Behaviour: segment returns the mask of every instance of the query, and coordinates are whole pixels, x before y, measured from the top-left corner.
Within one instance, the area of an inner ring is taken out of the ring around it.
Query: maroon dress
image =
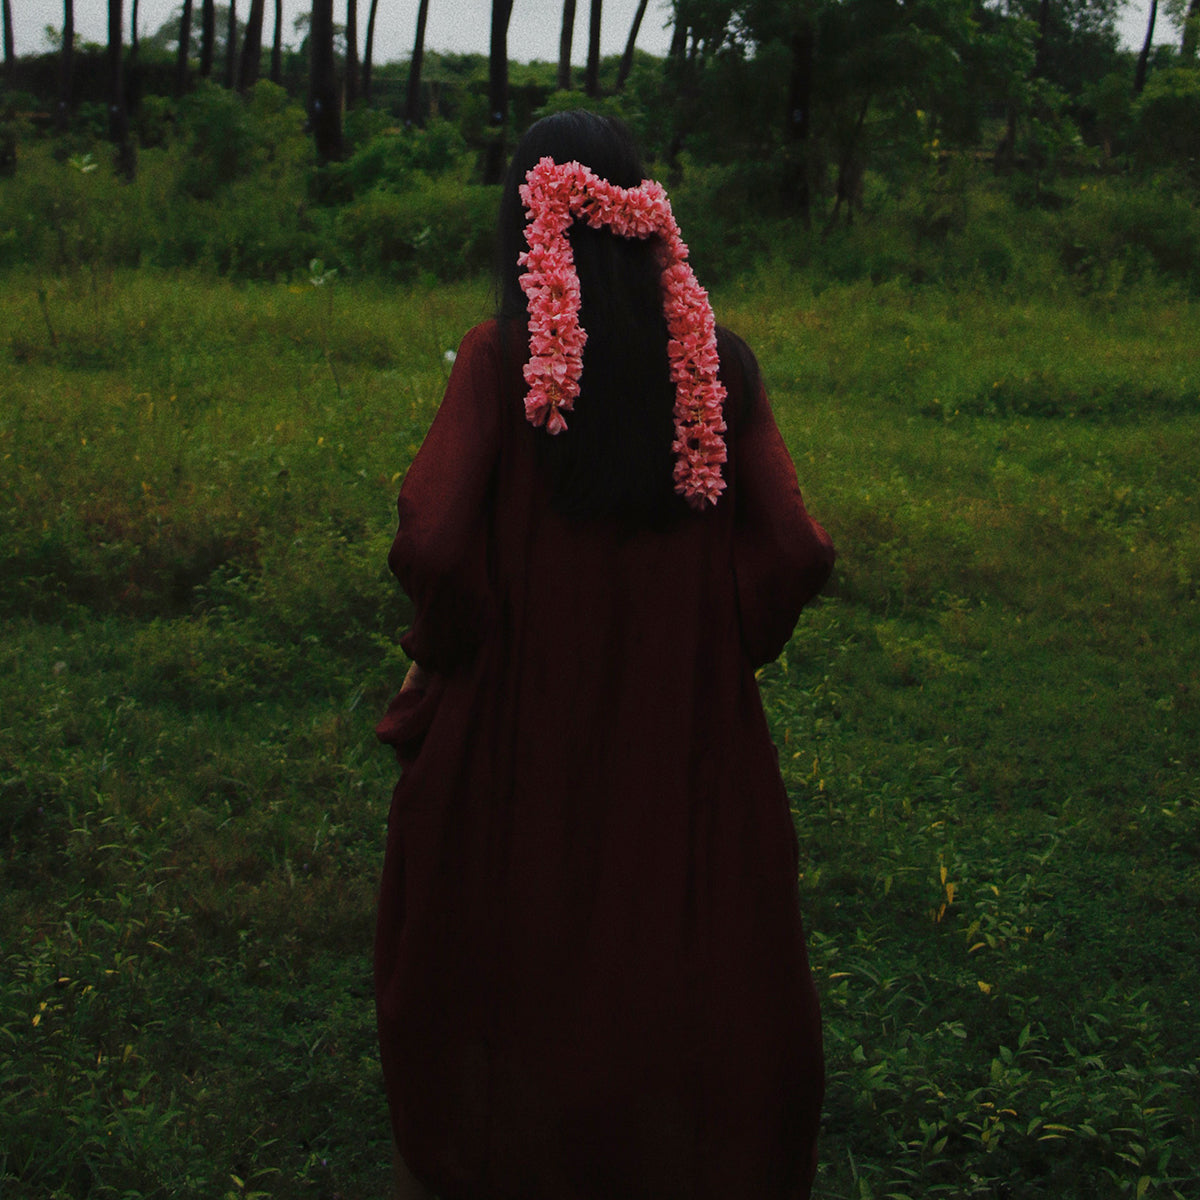
[[[524,420],[520,366],[505,357],[495,321],[466,334],[440,410],[403,484],[390,564],[416,607],[403,648],[438,677],[428,691],[399,695],[378,729],[406,764],[392,801],[374,955],[382,1064],[396,1142],[411,1171],[445,1200],[786,1200],[809,1196],[823,1083],[820,1019],[798,910],[796,836],[753,672],[781,651],[803,606],[824,584],[835,556],[827,533],[806,514],[792,464],[760,386],[747,384],[740,343],[722,335],[722,378],[730,394],[728,489],[717,506],[658,533],[568,522],[551,508],[536,453],[537,431]]]

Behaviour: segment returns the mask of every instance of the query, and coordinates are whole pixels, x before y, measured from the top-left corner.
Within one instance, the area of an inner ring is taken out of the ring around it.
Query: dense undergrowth
[[[825,1013],[830,1075],[819,1196],[1188,1197],[1200,1172],[1194,946],[1200,768],[1200,507],[1193,459],[1200,432],[1200,326],[1188,276],[1127,250],[1065,263],[1050,234],[1019,245],[985,192],[967,198],[1013,259],[939,282],[938,258],[992,238],[972,219],[924,243],[840,231],[803,276],[779,256],[717,289],[717,313],[756,347],[808,500],[841,549],[836,582],[761,681],[801,834],[803,904]],[[105,255],[10,271],[1,285],[10,319],[0,351],[0,599],[6,630],[0,653],[0,1184],[6,1196],[382,1196],[389,1155],[368,973],[373,899],[393,767],[370,731],[405,665],[395,642],[406,608],[384,567],[395,489],[435,409],[457,337],[491,306],[483,284],[395,286],[290,254],[277,283],[122,265]],[[82,190],[105,178],[47,158]],[[1112,198],[1083,192],[1068,213]]]
[[[497,189],[479,183],[479,150],[458,125],[433,119],[425,128],[406,128],[386,112],[359,108],[348,114],[346,160],[317,166],[301,108],[280,87],[261,81],[246,99],[207,84],[178,101],[148,96],[141,109],[137,176],[128,183],[114,171],[111,147],[85,128],[59,138],[40,137],[29,127],[17,141],[15,173],[0,186],[0,268],[28,268],[55,277],[65,272],[101,273],[124,267],[195,268],[237,280],[302,281],[313,258],[347,278],[445,282],[474,278],[491,267]],[[1082,295],[1122,296],[1146,280],[1169,281],[1194,297],[1200,290],[1200,220],[1187,153],[1161,154],[1138,169],[1131,155],[1109,156],[1079,145],[1044,169],[995,175],[991,158],[976,148],[945,151],[931,129],[864,176],[859,201],[834,220],[823,196],[807,229],[781,197],[778,158],[725,161],[682,152],[671,166],[651,159],[652,174],[667,181],[700,276],[711,284],[740,278],[751,263],[768,256],[816,280],[888,282],[1039,290],[1052,277]],[[652,148],[665,138],[636,94],[595,103],[628,119]],[[586,102],[578,93],[560,93],[548,108]]]

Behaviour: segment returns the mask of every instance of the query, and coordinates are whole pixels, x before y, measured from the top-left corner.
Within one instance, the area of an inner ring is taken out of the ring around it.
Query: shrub
[[[1161,179],[1130,187],[1107,181],[1083,183],[1074,201],[1059,219],[1059,244],[1062,263],[1087,290],[1110,290],[1138,282],[1154,271],[1195,288],[1200,286],[1200,218],[1185,196]]]
[[[391,128],[379,131],[371,137],[343,163],[331,164],[324,172],[324,198],[328,201],[339,199],[348,200],[378,186],[401,190],[412,186],[417,173],[440,175],[452,169],[466,151],[465,142],[454,125],[444,121],[433,121],[424,129]]]
[[[1151,75],[1141,96],[1134,107],[1134,139],[1135,157],[1144,166],[1173,168],[1183,171],[1195,182],[1200,182],[1200,70],[1176,67],[1158,71]]]
[[[400,192],[379,186],[341,208],[334,221],[334,241],[339,254],[353,269],[405,278],[424,272],[443,279],[463,278],[490,268],[494,244],[493,230],[497,200],[495,189],[465,184],[449,176],[437,180],[415,174],[411,188]]]

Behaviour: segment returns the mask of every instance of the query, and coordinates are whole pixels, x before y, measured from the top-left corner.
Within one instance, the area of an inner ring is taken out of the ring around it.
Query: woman
[[[518,146],[503,193],[501,314],[463,339],[440,410],[403,484],[391,566],[416,606],[403,646],[416,664],[378,730],[406,764],[392,803],[376,939],[376,989],[381,1051],[403,1195],[459,1200],[794,1200],[810,1191],[823,1078],[819,1015],[798,912],[796,837],[753,673],[777,654],[832,568],[833,546],[806,509],[748,349],[713,323],[660,187],[645,183],[637,153],[620,123],[576,111],[539,121]]]

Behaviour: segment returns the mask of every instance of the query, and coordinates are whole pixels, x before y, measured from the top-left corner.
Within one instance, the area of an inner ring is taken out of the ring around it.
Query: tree
[[[513,0],[493,0],[492,10],[489,59],[488,114],[488,139],[485,153],[484,183],[495,184],[502,182],[506,152],[506,138],[508,114],[508,74],[507,33]]]
[[[236,0],[229,0],[227,28],[225,48],[225,86],[231,90],[235,88],[237,81],[236,75],[237,67],[237,31]]]
[[[136,153],[129,137],[128,118],[124,89],[123,66],[123,0],[108,0],[109,127],[110,140],[115,148],[116,166],[118,173],[127,180],[132,180],[136,172]]]
[[[310,124],[319,160],[324,163],[341,159],[343,152],[339,95],[334,48],[333,0],[313,0],[309,35],[310,51],[310,85],[309,112]]]
[[[420,0],[418,11],[414,47],[410,62],[405,114],[407,124],[412,125],[420,122],[420,87],[428,6],[428,0]]]
[[[215,0],[202,0],[201,19],[200,77],[209,79],[212,70],[215,40]]]
[[[238,91],[247,92],[258,79],[261,59],[262,28],[265,14],[265,0],[250,0],[250,9],[244,29],[241,59],[238,77]]]
[[[136,60],[139,50],[139,0],[132,0],[130,30],[131,35],[130,50],[130,57],[131,63]]]
[[[7,78],[11,80],[15,61],[13,23],[10,0],[2,0],[2,16],[5,72]]]
[[[357,0],[346,0],[345,48],[345,82],[346,104],[351,105],[356,104],[359,94],[359,70],[357,16]]]
[[[64,21],[59,66],[59,79],[56,124],[60,132],[65,132],[68,127],[72,103],[75,29],[74,24],[74,0],[64,0]]]
[[[1197,47],[1200,42],[1200,0],[1190,0],[1189,4],[1183,19],[1183,29],[1180,52],[1183,59],[1190,62],[1196,57]]]
[[[179,34],[176,61],[176,90],[181,96],[187,88],[187,75],[193,13],[193,0],[183,0],[179,29]]]
[[[601,28],[602,0],[591,0],[589,18],[589,40],[585,79],[585,93],[592,98],[599,95],[600,38]]]
[[[561,29],[557,78],[557,86],[559,90],[570,90],[571,82],[571,55],[576,7],[576,0],[564,0]]]
[[[274,9],[274,23],[270,75],[270,81],[280,86],[282,80],[282,35],[283,21],[282,0],[275,0]]]
[[[368,17],[365,42],[362,75],[362,88],[364,98],[369,105],[372,95],[372,73],[374,34],[378,4],[378,0],[371,0]]]
[[[640,0],[632,22],[630,32],[619,68],[616,86],[617,91],[622,90],[632,67],[635,44],[646,9],[648,5],[648,0]]]
[[[1151,51],[1157,13],[1157,0],[1151,0],[1146,34],[1142,50],[1139,56],[1135,75],[1134,90],[1134,95],[1140,95],[1144,88],[1147,74],[1149,57]]]

